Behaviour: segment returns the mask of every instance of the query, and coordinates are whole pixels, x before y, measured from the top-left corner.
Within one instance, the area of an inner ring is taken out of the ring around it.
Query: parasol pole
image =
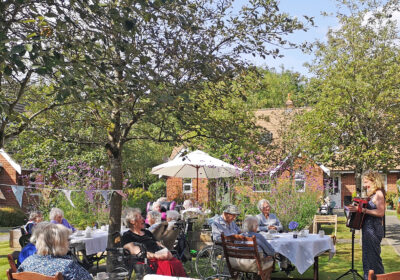
[[[196,196],[196,200],[198,203],[199,193],[199,179],[198,174],[199,166],[196,166],[196,176],[197,174],[196,179],[197,189]]]

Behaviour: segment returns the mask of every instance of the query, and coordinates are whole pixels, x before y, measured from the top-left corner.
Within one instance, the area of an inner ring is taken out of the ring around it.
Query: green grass
[[[0,242],[0,280],[5,280],[7,279],[6,272],[9,268],[9,264],[8,262],[7,255],[13,252],[14,250],[9,247],[9,242],[7,241],[2,241],[4,242]]]
[[[328,280],[332,280],[337,278],[351,268],[351,244],[342,244],[338,243],[336,247],[336,253],[330,261],[327,253],[319,257],[319,279]],[[385,272],[397,271],[400,266],[400,259],[391,246],[382,246],[382,256]],[[355,244],[355,257],[354,261],[356,270],[363,276],[362,261],[362,253],[360,244]],[[296,271],[291,272],[288,279],[292,279],[313,278],[313,266],[311,266],[302,276]],[[184,265],[189,277],[198,277],[194,270],[190,271],[190,263],[183,264]],[[273,273],[272,277],[286,278],[286,274],[283,272]],[[352,278],[341,278],[345,280]],[[279,268],[277,265],[276,267],[277,271]]]
[[[397,215],[396,210],[386,210],[385,215],[388,216],[396,216]]]

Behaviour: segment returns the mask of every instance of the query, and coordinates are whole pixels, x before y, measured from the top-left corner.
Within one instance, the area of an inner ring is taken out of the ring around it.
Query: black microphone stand
[[[347,275],[351,274],[352,275],[354,280],[355,280],[357,276],[361,279],[365,279],[354,269],[354,245],[355,233],[355,229],[351,229],[352,235],[352,251],[351,249],[352,255],[352,262],[351,269],[350,269],[342,275],[335,280],[337,280],[342,278]]]

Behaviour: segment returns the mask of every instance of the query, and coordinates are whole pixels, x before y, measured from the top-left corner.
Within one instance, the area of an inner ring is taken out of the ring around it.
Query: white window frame
[[[268,178],[257,178],[259,179],[254,178],[253,183],[253,192],[258,193],[264,193],[271,192],[271,187],[272,179]],[[260,188],[257,190],[256,186],[260,186]],[[270,182],[268,183],[267,184],[267,180],[270,180]],[[262,188],[261,188],[262,185],[266,186]],[[269,189],[267,189],[267,186],[269,185]]]
[[[306,186],[306,180],[305,173],[302,171],[296,171],[295,174],[295,187],[297,192],[305,192]],[[298,183],[302,184],[303,185],[302,188],[298,188]]]
[[[190,179],[184,179],[182,181],[182,192],[186,194],[189,193],[193,193],[192,184],[192,180]],[[186,190],[185,187],[190,187],[190,189]],[[187,182],[189,180],[191,181],[189,182]],[[186,180],[186,183],[185,181]]]

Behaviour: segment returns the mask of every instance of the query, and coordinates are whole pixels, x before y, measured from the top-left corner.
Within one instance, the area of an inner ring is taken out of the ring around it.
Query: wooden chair
[[[9,264],[10,264],[10,269],[11,267],[12,272],[17,272],[17,267],[16,265],[17,261],[20,251],[15,251],[11,254],[8,254],[7,256]]]
[[[382,274],[376,274],[375,275],[374,270],[369,270],[368,279],[369,280],[396,280],[400,279],[400,271],[390,273]]]
[[[31,272],[27,272],[13,273],[10,268],[7,272],[8,280],[62,280],[64,279],[61,272],[59,272],[54,276],[47,276],[39,273]]]
[[[331,235],[334,244],[336,244],[337,228],[337,215],[314,215],[313,228],[313,232],[314,234],[317,233],[318,224],[324,223],[327,224],[334,224],[334,234]]]
[[[274,258],[270,256],[266,257],[263,256],[263,252],[258,252],[258,248],[256,238],[255,236],[251,237],[247,237],[240,235],[236,235],[226,236],[222,233],[221,235],[222,243],[227,264],[231,276],[235,279],[238,277],[240,272],[251,273],[255,273],[259,275],[262,280],[269,280],[271,276],[271,273],[275,265]]]

